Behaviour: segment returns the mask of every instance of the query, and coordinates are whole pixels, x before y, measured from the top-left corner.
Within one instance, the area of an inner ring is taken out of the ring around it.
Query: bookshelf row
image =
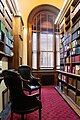
[[[80,64],[80,17],[77,16],[80,16],[80,5],[79,0],[77,0],[75,3],[74,0],[73,1],[71,4],[71,5],[67,11],[61,24],[60,25],[60,62],[61,70],[68,72],[75,73],[76,73],[76,74],[80,72],[77,72],[77,68],[79,71],[80,67],[76,67]]]
[[[1,74],[2,70],[7,69],[13,69],[17,70],[18,67],[21,63],[22,65],[23,46],[23,32],[24,24],[21,16],[19,16],[19,11],[17,7],[16,1],[14,0],[0,0],[0,72]],[[4,81],[0,86],[1,86],[0,89],[1,92],[0,93],[1,101],[3,98],[3,92],[4,92],[6,88],[4,86]],[[0,112],[2,111],[7,104],[6,105],[6,102],[8,103],[7,101],[4,100],[0,102]],[[6,100],[7,100],[9,96],[10,95],[6,96]],[[5,105],[3,108],[3,103],[5,103]],[[6,95],[8,92],[9,91],[6,91]]]
[[[1,61],[2,57],[9,57],[10,63],[9,68],[13,68],[17,69],[18,65],[21,64],[22,64],[22,53],[23,45],[22,47],[23,43],[22,45],[23,37],[23,32],[24,24],[21,16],[19,16],[19,12],[17,6],[15,2],[15,0],[0,0],[0,59]],[[20,58],[19,62],[20,61],[18,64],[18,58],[19,60]],[[17,43],[17,47],[16,45]],[[14,55],[15,53],[15,57]]]
[[[14,55],[13,50],[13,40],[14,42],[13,37],[13,15],[14,15],[11,8],[10,7],[11,0],[9,3],[9,0],[4,1],[6,0],[0,0],[0,61],[3,56],[8,57],[12,57]]]
[[[2,21],[8,31],[9,30],[11,33],[12,31],[12,20],[13,16],[12,12],[7,3],[7,2],[0,1],[0,20]]]
[[[58,27],[59,25],[60,45],[60,71],[58,71],[58,86],[59,90],[61,90],[63,94],[67,96],[67,98],[69,98],[80,110],[80,0],[67,0],[65,6],[63,8],[62,12],[59,17],[57,21]]]
[[[7,31],[5,28],[5,27],[1,21],[0,22],[0,52],[1,54],[5,54],[7,56],[13,56],[13,50],[12,52],[13,48],[13,37],[11,33],[12,32]]]
[[[66,72],[58,71],[58,85],[59,89],[72,101],[80,110],[80,77],[75,75],[76,74],[70,74]]]

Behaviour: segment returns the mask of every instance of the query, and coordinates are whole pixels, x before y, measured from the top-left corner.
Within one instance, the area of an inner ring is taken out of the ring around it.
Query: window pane
[[[53,69],[54,65],[54,16],[52,14],[48,14],[48,12],[42,12],[44,13],[37,14],[34,20],[33,19],[34,23],[33,21],[34,24],[32,25],[36,27],[36,31],[33,31],[32,44],[32,64],[33,68],[37,68],[37,67],[41,69]],[[38,62],[38,66],[37,64]],[[40,54],[37,54],[38,53]]]
[[[59,69],[60,69],[60,52],[57,52],[56,55],[56,61],[57,59],[56,64],[57,65],[56,68]]]
[[[33,33],[32,44],[32,48],[33,52],[35,50],[37,50],[37,33]]]
[[[56,64],[56,69],[60,69],[60,51],[59,53],[60,49],[60,41],[59,37],[61,36],[57,35],[56,36],[56,61],[57,59]]]
[[[47,51],[47,34],[43,33],[41,33],[40,36],[40,51]]]
[[[56,35],[56,51],[59,51],[60,47],[59,49],[60,45],[60,40],[59,35]]]
[[[48,51],[53,51],[53,45],[54,47],[53,42],[53,34],[48,34]]]
[[[47,15],[46,14],[42,14],[41,17],[41,30],[43,31],[47,31]]]
[[[47,56],[47,52],[41,52],[40,55],[40,67],[47,67],[47,58],[48,60]]]
[[[49,32],[53,32],[53,21],[54,19],[52,15],[48,15],[48,30]]]
[[[48,67],[53,67],[53,52],[48,52]]]
[[[37,69],[37,53],[33,53],[32,56],[32,67],[33,69]]]
[[[49,51],[53,51],[53,46],[54,46],[53,42],[54,44],[53,39],[53,34],[49,34],[41,33],[40,36],[40,53],[41,51],[40,58],[40,67],[53,67],[53,61],[54,63],[53,58],[53,52],[49,52]],[[45,51],[47,52],[44,52]]]
[[[37,69],[37,33],[33,33],[33,37],[32,40],[33,38],[32,43],[32,68]]]

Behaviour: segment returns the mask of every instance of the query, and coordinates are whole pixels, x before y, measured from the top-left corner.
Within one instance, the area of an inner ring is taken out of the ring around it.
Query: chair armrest
[[[31,74],[31,78],[36,80],[40,80],[40,78],[35,77],[32,75]]]
[[[39,93],[33,93],[35,94],[28,95],[26,96],[38,97],[39,97]]]
[[[41,86],[40,79],[41,78],[37,78],[33,76],[31,78],[34,84],[39,85]]]
[[[23,79],[20,75],[20,79],[24,82],[30,82],[30,80]]]
[[[32,79],[38,82],[39,80],[40,82],[40,78],[35,77],[32,75],[31,74],[31,79]]]

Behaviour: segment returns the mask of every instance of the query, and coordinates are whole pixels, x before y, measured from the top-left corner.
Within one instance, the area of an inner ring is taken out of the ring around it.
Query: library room
[[[0,0],[0,120],[80,120],[80,0],[35,0],[36,1],[30,0],[31,1],[25,0]]]

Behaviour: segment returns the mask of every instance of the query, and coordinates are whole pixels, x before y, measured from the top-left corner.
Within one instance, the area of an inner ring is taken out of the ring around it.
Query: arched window
[[[29,59],[29,63],[33,69],[39,69],[37,70],[44,69],[54,69],[55,67],[55,40],[54,33],[55,31],[54,22],[59,11],[58,9],[52,6],[44,5],[47,7],[42,6],[36,8],[36,9],[37,12],[32,16],[34,17],[29,16],[29,19],[32,18],[31,22],[30,20],[28,25],[29,31],[29,37],[31,41],[28,42],[28,47],[29,47],[28,51]],[[36,11],[34,10],[31,12],[31,14],[34,13],[33,11]],[[41,10],[40,7],[42,8]],[[29,53],[30,52],[32,53]]]

